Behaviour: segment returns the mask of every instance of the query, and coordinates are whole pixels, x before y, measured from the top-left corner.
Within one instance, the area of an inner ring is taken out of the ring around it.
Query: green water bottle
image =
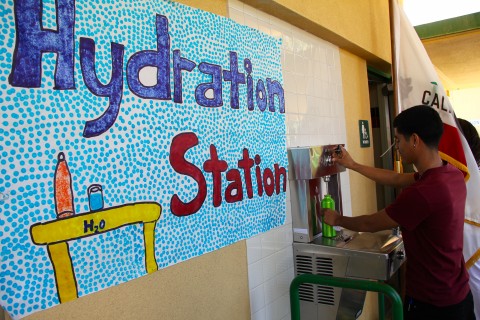
[[[336,231],[333,227],[333,226],[326,224],[323,220],[323,216],[322,219],[322,236],[326,238],[332,238],[336,236]],[[326,194],[322,200],[321,203],[321,208],[324,209],[330,209],[335,210],[335,203],[333,198],[328,194]]]

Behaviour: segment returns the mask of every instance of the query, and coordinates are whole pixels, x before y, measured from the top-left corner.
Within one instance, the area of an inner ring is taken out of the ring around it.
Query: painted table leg
[[[47,245],[50,258],[53,265],[57,289],[60,303],[64,303],[78,298],[78,294],[76,281],[69,251],[68,242],[61,242],[59,243]]]
[[[155,229],[156,221],[152,222],[146,222],[143,227],[144,231],[144,235],[145,257],[145,265],[147,273],[152,273],[158,270],[158,267],[155,256]]]

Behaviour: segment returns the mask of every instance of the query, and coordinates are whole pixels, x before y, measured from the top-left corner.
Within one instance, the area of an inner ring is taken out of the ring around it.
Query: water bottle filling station
[[[295,274],[317,274],[345,278],[379,281],[389,280],[406,259],[402,237],[389,230],[373,233],[361,233],[330,226],[321,221],[320,210],[324,208],[334,209],[343,214],[340,175],[345,169],[332,161],[333,154],[339,151],[339,145],[318,146],[290,148],[288,152],[289,162],[289,182],[292,211],[293,243]],[[356,319],[362,312],[365,299],[365,291],[312,284],[304,284],[299,287],[301,318],[306,320],[329,319]]]

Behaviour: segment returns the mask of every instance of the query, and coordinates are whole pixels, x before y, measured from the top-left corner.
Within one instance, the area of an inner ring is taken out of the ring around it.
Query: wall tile
[[[270,35],[278,39],[283,39],[283,35],[282,33],[275,25],[271,24],[270,25]]]
[[[307,98],[305,94],[302,94],[298,93],[297,98],[297,105],[298,113],[303,115],[308,113],[308,111]],[[300,134],[305,133],[300,130],[299,132]],[[300,117],[299,120],[301,120]]]
[[[238,0],[229,0],[228,3],[229,10],[231,8],[233,8],[239,10],[243,12],[244,10],[244,3]]]
[[[334,49],[330,48],[329,47],[326,51],[326,61],[328,66],[334,66],[335,64],[335,56]],[[336,51],[338,51],[337,49]]]
[[[249,288],[255,288],[260,285],[264,283],[265,279],[264,278],[263,267],[264,263],[263,260],[259,260],[255,262],[248,265],[248,270]]]
[[[264,284],[262,284],[250,290],[250,303],[251,313],[253,314],[265,307],[265,301]]]
[[[287,134],[294,135],[298,134],[299,132],[299,127],[298,118],[299,118],[298,114],[287,114],[286,117],[288,121],[288,123],[292,123],[291,124],[290,126],[287,126]]]
[[[287,198],[287,209],[286,216],[285,225],[290,224],[292,223],[291,208],[291,203]],[[288,194],[288,189],[287,192]]]
[[[315,79],[311,74],[313,73],[310,73],[310,75],[307,75],[306,78],[306,94],[309,96],[317,96],[318,94],[317,88],[315,86]]]
[[[302,40],[299,36],[297,36],[293,38],[293,50],[295,54],[302,55],[302,56],[306,55],[309,48],[307,43]]]
[[[326,64],[326,49],[320,44],[316,44],[313,49],[314,55],[314,60],[317,61],[322,64]]]
[[[290,315],[290,307],[289,296],[287,295],[283,295],[271,303],[266,306],[266,319],[282,319],[285,317]]]
[[[287,203],[291,201],[290,198],[290,187],[288,183],[287,182],[287,187],[286,191],[287,195],[286,194],[287,205],[289,204]],[[288,206],[287,207],[287,212],[288,210]],[[287,175],[288,177],[288,172]]]
[[[275,278],[276,274],[277,257],[277,253],[275,253],[261,260],[262,264],[262,266],[263,278],[265,282],[274,278]]]
[[[233,20],[260,30],[282,40],[281,57],[286,106],[287,147],[292,147],[341,143],[346,142],[345,120],[339,51],[337,47],[306,32],[257,10],[237,0],[229,0],[228,4],[230,16]],[[250,294],[251,320],[286,320],[290,318],[289,287],[294,275],[292,220],[291,203],[288,184],[287,187],[287,214],[284,225],[247,240],[247,253]],[[341,175],[344,212],[351,212],[351,206],[348,175]]]
[[[284,55],[284,63],[282,66],[283,70],[285,71],[289,71],[294,72],[295,70],[295,58],[294,60],[295,55],[291,52],[286,50],[281,51]]]
[[[255,29],[258,29],[258,21],[256,17],[245,13],[244,16],[244,21],[245,25]]]
[[[260,235],[261,239],[262,253],[262,259],[267,257],[275,253],[276,252],[275,233],[275,229],[272,230],[264,233]]]
[[[276,276],[264,282],[265,298],[265,305],[267,306],[275,300],[279,298],[282,294],[283,293],[278,290],[277,281],[277,276]],[[267,319],[271,319],[271,318],[267,316]],[[268,313],[268,309],[267,307],[267,311]]]
[[[297,73],[304,75],[308,74],[309,71],[308,70],[309,60],[301,55],[295,54],[294,57],[294,63],[295,67],[294,72]]]
[[[245,24],[244,15],[243,11],[234,7],[229,7],[229,17],[233,20],[240,24],[244,25]]]
[[[280,274],[291,269],[293,270],[294,265],[293,260],[293,251],[292,244],[290,241],[289,245],[277,253],[276,266],[276,273]],[[290,229],[290,234],[292,233]]]
[[[285,92],[289,92],[296,93],[296,80],[295,75],[293,72],[285,71],[283,73],[284,88]]]
[[[257,236],[247,239],[247,249],[248,247],[247,254],[247,260],[249,264],[255,263],[255,262],[259,261],[262,257],[262,256],[261,235],[257,235]]]
[[[266,315],[266,308],[263,308],[258,311],[252,314],[251,320],[267,320]]]
[[[275,241],[277,242],[279,250],[282,250],[277,253],[280,253],[285,249],[288,247],[291,247],[291,236],[290,238],[291,230],[291,226],[284,225],[277,228],[275,236]]]
[[[306,94],[306,76],[303,74],[295,73],[295,77],[296,91],[298,94]]]
[[[258,25],[258,29],[263,32],[269,35],[271,35],[271,29],[270,25],[268,21],[265,21],[261,19],[258,19],[257,21]]]
[[[293,92],[287,91],[286,90],[284,95],[285,97],[285,111],[287,115],[290,114],[296,114],[298,113],[297,94]],[[289,123],[292,123],[290,120]]]
[[[297,135],[288,135],[287,138],[287,148],[294,147],[298,147],[303,146],[301,142],[302,141],[301,136]]]

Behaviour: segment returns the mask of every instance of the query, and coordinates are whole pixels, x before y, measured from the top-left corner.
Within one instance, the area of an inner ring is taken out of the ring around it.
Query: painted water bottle
[[[74,207],[74,200],[72,186],[72,181],[70,172],[67,163],[65,155],[63,152],[59,152],[57,159],[57,163],[55,171],[54,184],[54,191],[55,207],[57,218],[64,218],[75,214]]]
[[[336,231],[333,227],[333,226],[326,224],[323,220],[323,216],[322,219],[322,236],[328,238],[332,238],[336,236]],[[335,210],[335,203],[333,198],[328,194],[326,194],[322,200],[321,203],[321,208],[324,209],[330,209]]]

